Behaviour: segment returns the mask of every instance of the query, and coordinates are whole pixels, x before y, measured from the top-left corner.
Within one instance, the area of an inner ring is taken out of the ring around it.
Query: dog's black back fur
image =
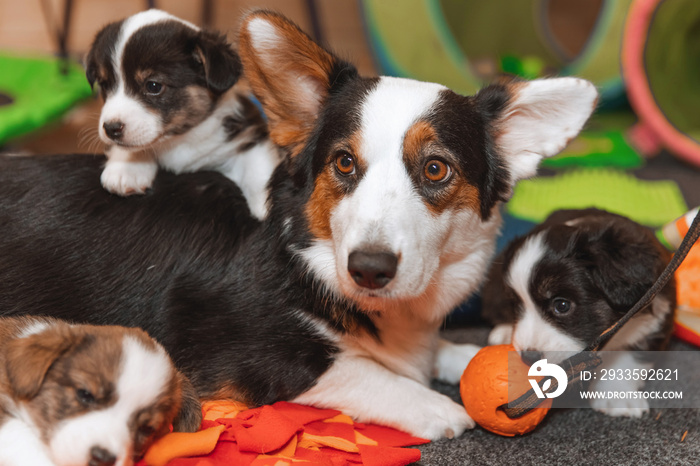
[[[239,397],[250,403],[261,404],[294,397],[307,389],[330,364],[337,348],[295,312],[312,308],[324,299],[323,293],[308,284],[304,273],[282,241],[274,239],[281,234],[274,222],[263,225],[249,215],[247,204],[236,185],[218,173],[202,172],[176,176],[160,172],[151,191],[144,196],[123,198],[106,193],[98,183],[104,157],[76,156],[0,157],[0,315],[46,315],[81,322],[143,327],[166,347],[181,370],[188,375],[202,397]],[[343,308],[330,326],[342,328]]]

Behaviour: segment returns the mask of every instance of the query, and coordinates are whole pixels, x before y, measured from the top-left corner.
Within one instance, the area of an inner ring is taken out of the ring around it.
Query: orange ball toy
[[[512,345],[497,345],[483,347],[472,359],[461,377],[460,392],[463,403],[469,416],[483,428],[499,435],[508,436],[522,435],[533,430],[543,419],[551,407],[553,399],[547,398],[537,408],[518,418],[514,419],[509,418],[504,411],[497,408],[510,400],[508,398],[509,386],[512,393],[523,394],[531,388],[528,379],[529,366],[522,361],[517,353],[511,353],[509,362],[509,351],[514,352]]]

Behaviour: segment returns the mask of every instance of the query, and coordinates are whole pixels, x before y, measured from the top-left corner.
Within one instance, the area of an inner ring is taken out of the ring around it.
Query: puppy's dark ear
[[[202,421],[202,410],[199,398],[193,386],[187,377],[178,371],[178,378],[180,383],[181,397],[181,402],[180,409],[173,423],[173,430],[177,432],[194,432],[199,429]]]
[[[591,265],[589,270],[594,283],[603,293],[612,308],[623,313],[633,306],[653,284],[661,273],[670,259],[670,255],[658,242],[651,231],[626,219],[614,222],[606,228],[590,235],[587,239],[587,245],[581,247],[583,256]]]
[[[91,88],[94,88],[94,85],[97,78],[97,66],[95,62],[94,55],[91,50],[85,57],[84,60],[84,67],[86,71],[86,77],[88,81]]]
[[[340,60],[317,44],[294,24],[282,16],[268,11],[255,11],[245,18],[240,31],[240,52],[247,78],[255,95],[261,102],[269,121],[271,139],[278,145],[287,148],[292,156],[297,155],[303,148],[314,127],[323,105],[333,88],[338,88],[358,74],[353,66]]]
[[[238,55],[231,47],[224,36],[210,31],[201,31],[199,34],[195,51],[195,58],[202,63],[206,82],[209,89],[217,94],[223,93],[229,89],[237,82],[241,75],[242,67],[240,59]]]
[[[96,35],[86,56],[83,63],[86,71],[86,76],[91,88],[101,78],[104,80],[107,74],[104,68],[105,64],[112,61],[110,57],[113,51],[113,48],[119,37],[123,21],[117,21],[104,26]]]
[[[46,330],[26,337],[12,340],[7,344],[6,367],[9,386],[15,397],[19,399],[29,400],[36,396],[40,389],[47,373],[53,363],[62,355],[78,342],[79,336],[72,332],[70,326],[64,323],[56,323]]]

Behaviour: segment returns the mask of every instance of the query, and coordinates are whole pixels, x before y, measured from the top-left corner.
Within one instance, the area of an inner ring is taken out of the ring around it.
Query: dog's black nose
[[[354,251],[349,255],[348,262],[348,271],[356,283],[364,288],[377,289],[384,287],[395,277],[398,263],[398,257],[392,253],[386,252],[372,252]]]
[[[110,139],[115,140],[121,139],[123,135],[124,125],[121,121],[116,120],[114,121],[105,122],[103,125],[105,132]]]
[[[531,365],[540,360],[543,359],[543,353],[539,351],[531,350],[525,350],[520,353],[522,361],[529,365]]]
[[[116,456],[107,450],[103,448],[98,446],[93,446],[90,451],[90,458],[88,466],[113,466],[116,462]]]

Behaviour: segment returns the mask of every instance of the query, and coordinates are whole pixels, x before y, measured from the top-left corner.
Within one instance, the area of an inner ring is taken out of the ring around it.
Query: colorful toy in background
[[[609,130],[587,130],[583,132],[576,138],[559,154],[543,161],[542,166],[546,168],[559,169],[573,167],[614,167],[622,169],[638,168],[643,165],[644,161],[628,143],[623,131],[611,129]]]
[[[700,165],[700,65],[700,3],[696,0],[636,0],[630,10],[625,30],[622,52],[622,68],[630,103],[641,121],[630,133],[636,147],[647,156],[653,155],[665,148],[687,162]]]
[[[677,308],[675,324],[675,335],[680,338],[692,344],[700,346],[700,244],[695,243],[675,274],[677,290]],[[671,250],[676,250],[687,233],[692,221],[698,214],[699,208],[695,208],[657,231],[657,238]]]
[[[29,58],[6,54],[0,54],[0,146],[12,139],[40,128],[50,122],[56,120],[76,104],[92,95],[92,91],[85,78],[84,71],[77,63],[68,63],[58,58]]]
[[[506,211],[511,215],[521,219],[539,223],[554,211],[562,209],[580,209],[594,207],[622,215],[649,227],[659,227],[686,212],[688,208],[678,185],[673,181],[651,181],[641,180],[623,171],[603,168],[568,170],[551,177],[540,177],[522,181],[516,185],[512,199],[506,205]]]

